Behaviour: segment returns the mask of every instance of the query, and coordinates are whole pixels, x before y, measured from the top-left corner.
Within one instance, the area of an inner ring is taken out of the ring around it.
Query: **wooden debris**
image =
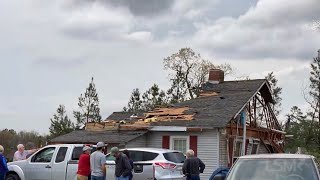
[[[169,107],[171,108],[165,107],[167,108],[155,108],[155,110],[144,114],[144,117],[141,117],[130,120],[124,120],[118,121],[110,120],[99,123],[87,123],[85,129],[88,130],[96,131],[105,130],[134,130],[147,129],[149,128],[151,123],[154,123],[163,121],[167,121],[172,122],[170,121],[189,120],[193,120],[194,118],[194,114],[185,114],[185,111],[189,110],[189,107]]]
[[[205,97],[212,96],[216,96],[219,94],[216,92],[211,91],[208,91],[200,93],[199,97]]]
[[[151,111],[147,113],[145,113],[145,117],[147,118],[157,116],[168,116],[183,115],[186,110],[189,110],[189,107],[181,107],[177,108],[157,108],[153,111]]]

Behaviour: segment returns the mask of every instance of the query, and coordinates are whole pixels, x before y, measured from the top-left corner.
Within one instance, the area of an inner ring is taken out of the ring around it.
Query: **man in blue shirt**
[[[7,163],[6,159],[3,154],[4,150],[3,146],[1,144],[0,147],[0,180],[5,180],[5,176],[8,171]]]

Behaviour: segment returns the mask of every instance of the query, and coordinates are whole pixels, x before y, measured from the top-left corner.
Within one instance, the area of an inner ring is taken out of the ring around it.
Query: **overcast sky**
[[[165,90],[169,85],[167,76],[163,68],[162,59],[184,47],[190,47],[216,64],[230,63],[236,71],[227,79],[232,79],[245,76],[252,78],[262,78],[269,72],[274,71],[283,90],[283,104],[282,119],[293,104],[304,108],[308,108],[302,97],[302,88],[308,84],[309,65],[320,47],[320,31],[315,27],[320,21],[320,9],[319,0],[178,0],[59,0],[52,1],[34,0],[0,0],[0,83],[0,129],[11,128],[18,130],[36,130],[42,133],[47,133],[51,118],[59,104],[64,104],[70,116],[77,107],[77,98],[85,89],[93,75],[99,95],[101,111],[104,119],[114,111],[119,111],[125,106],[133,88],[138,87],[143,90],[155,83]]]

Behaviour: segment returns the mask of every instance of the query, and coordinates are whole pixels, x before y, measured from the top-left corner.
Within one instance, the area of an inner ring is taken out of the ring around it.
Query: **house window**
[[[170,136],[170,149],[180,151],[185,154],[186,154],[186,152],[189,148],[189,136]]]
[[[248,149],[247,154],[258,154],[258,152],[260,141],[259,139],[249,139]]]
[[[235,146],[233,158],[233,162],[235,162],[238,158],[239,157],[242,155],[242,140],[236,140],[235,142]]]

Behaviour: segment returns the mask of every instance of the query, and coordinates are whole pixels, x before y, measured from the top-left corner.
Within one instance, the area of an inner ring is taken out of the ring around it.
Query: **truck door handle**
[[[50,167],[52,166],[49,165],[45,166],[45,168],[52,168]]]

